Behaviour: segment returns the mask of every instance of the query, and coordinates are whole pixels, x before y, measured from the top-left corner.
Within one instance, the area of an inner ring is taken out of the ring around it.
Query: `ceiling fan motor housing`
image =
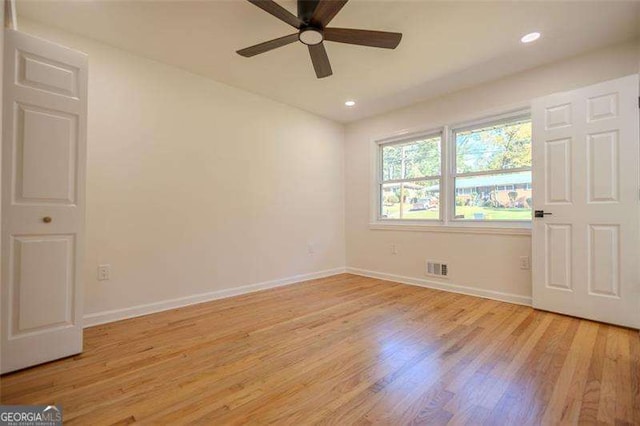
[[[298,37],[300,41],[304,44],[309,45],[315,45],[320,44],[324,40],[324,36],[322,30],[314,27],[307,27],[300,30]]]

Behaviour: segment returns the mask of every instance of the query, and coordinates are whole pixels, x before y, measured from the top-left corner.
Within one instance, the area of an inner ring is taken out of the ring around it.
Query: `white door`
[[[0,368],[2,373],[82,352],[82,295],[80,279],[81,256],[83,252],[84,198],[87,95],[87,58],[85,54],[12,30],[5,30],[2,156],[2,288],[1,349]]]
[[[532,104],[533,127],[533,185],[535,210],[544,211],[544,216],[533,218],[533,305],[537,308],[640,329],[640,246],[638,97],[639,93],[638,74],[567,92],[536,99]]]

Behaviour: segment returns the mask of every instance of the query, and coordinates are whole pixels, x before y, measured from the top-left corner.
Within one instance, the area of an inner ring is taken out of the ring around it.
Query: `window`
[[[407,219],[440,220],[441,147],[442,141],[441,133],[410,140],[385,144],[380,145],[381,157],[381,173],[379,185],[380,203],[380,218],[387,219]]]
[[[529,114],[521,112],[451,129],[446,127],[440,132],[378,143],[379,167],[377,175],[377,218],[381,221],[429,221],[449,225],[453,223],[470,226],[502,223],[506,226],[527,226],[532,215],[531,158],[531,120]]]
[[[456,191],[463,189],[466,195],[456,195],[454,210],[454,219],[459,220],[492,221],[516,221],[531,220],[532,193],[530,188],[531,182],[531,120],[527,115],[453,130],[452,136],[455,152],[455,163],[454,184]]]

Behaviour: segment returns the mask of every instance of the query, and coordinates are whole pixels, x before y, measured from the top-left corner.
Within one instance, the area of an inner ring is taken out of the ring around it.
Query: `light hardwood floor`
[[[500,425],[576,423],[587,424],[640,424],[640,338],[636,331],[535,310],[527,307],[345,274],[86,329],[84,354],[1,377],[2,403],[7,404],[62,404],[66,421],[73,424],[153,423],[162,424],[230,424],[253,423],[303,424],[492,424]]]

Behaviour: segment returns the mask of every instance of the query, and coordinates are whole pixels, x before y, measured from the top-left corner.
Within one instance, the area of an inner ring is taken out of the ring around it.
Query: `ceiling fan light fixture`
[[[316,45],[322,43],[324,37],[322,31],[318,29],[314,28],[307,28],[299,31],[299,39],[303,44],[311,46]]]

